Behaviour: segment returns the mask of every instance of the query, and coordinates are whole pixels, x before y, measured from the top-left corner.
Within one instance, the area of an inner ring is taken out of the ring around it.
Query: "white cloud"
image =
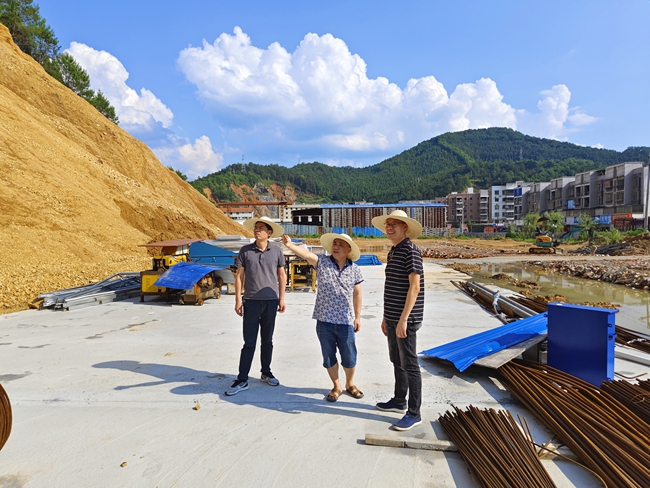
[[[190,165],[198,172],[204,175],[215,172],[224,160],[222,154],[217,154],[213,151],[211,141],[207,136],[204,135],[195,140],[194,146],[189,143],[182,146],[178,149],[181,159]]]
[[[337,161],[402,150],[444,132],[487,127],[510,127],[532,135],[560,139],[597,119],[569,106],[571,93],[564,84],[542,92],[535,114],[506,104],[495,82],[488,78],[458,85],[450,95],[442,84],[433,76],[409,80],[404,90],[384,77],[368,78],[366,62],[359,56],[351,53],[344,41],[331,35],[307,34],[292,54],[275,42],[265,49],[253,46],[250,37],[236,27],[233,35],[221,34],[212,45],[204,40],[202,47],[189,47],[179,53],[178,64],[188,80],[196,86],[198,97],[218,120],[229,144],[249,148],[256,144],[255,150],[262,154],[266,151],[270,154],[280,149],[299,151],[307,146],[323,160]]]
[[[157,123],[168,129],[172,125],[173,112],[167,107],[149,90],[142,87],[139,94],[126,84],[129,74],[123,65],[116,57],[105,51],[98,51],[84,44],[72,42],[68,51],[90,76],[92,90],[101,90],[115,109],[121,125],[127,129],[139,129],[152,130]]]
[[[175,135],[171,135],[168,140],[152,148],[152,150],[161,162],[166,166],[170,166],[186,174],[190,180],[216,172],[223,163],[223,154],[214,152],[210,138],[204,135],[195,140],[193,144],[187,140],[179,138]]]

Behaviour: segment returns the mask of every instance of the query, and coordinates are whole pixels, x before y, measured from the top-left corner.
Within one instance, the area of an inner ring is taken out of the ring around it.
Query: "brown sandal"
[[[346,392],[356,399],[360,399],[363,398],[364,394],[354,385],[352,385],[352,386],[346,389]]]
[[[336,388],[333,388],[328,395],[327,394],[326,400],[330,402],[336,402],[342,392],[342,391]]]

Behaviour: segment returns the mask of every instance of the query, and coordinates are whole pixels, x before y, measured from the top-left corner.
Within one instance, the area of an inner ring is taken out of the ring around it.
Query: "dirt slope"
[[[160,163],[146,145],[132,137],[100,114],[89,104],[45,73],[41,67],[14,44],[7,29],[0,24],[0,210],[0,248],[3,260],[0,266],[0,313],[24,308],[39,293],[100,280],[117,271],[137,271],[150,268],[150,260],[145,250],[137,245],[156,240],[178,238],[209,238],[224,234],[242,234],[243,228],[229,219],[203,196]]]

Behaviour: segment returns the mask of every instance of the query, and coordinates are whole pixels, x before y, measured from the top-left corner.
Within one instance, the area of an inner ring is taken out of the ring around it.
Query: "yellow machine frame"
[[[317,283],[316,270],[308,262],[304,261],[292,260],[289,264],[289,268],[290,290],[292,291],[298,287],[311,287],[311,291],[315,291]]]

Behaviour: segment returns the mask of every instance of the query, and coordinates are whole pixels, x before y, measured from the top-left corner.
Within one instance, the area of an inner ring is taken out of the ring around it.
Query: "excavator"
[[[537,222],[537,229],[535,239],[535,247],[529,248],[529,253],[534,254],[555,254],[558,252],[557,247],[566,240],[577,235],[582,231],[582,227],[573,227],[568,230],[555,239],[550,232],[546,231],[546,223],[549,219],[545,217],[541,217]]]

